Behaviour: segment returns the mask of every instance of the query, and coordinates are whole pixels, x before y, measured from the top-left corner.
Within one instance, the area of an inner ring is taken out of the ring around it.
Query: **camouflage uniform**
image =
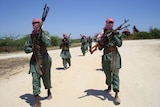
[[[41,50],[41,47],[44,47],[45,50],[42,50],[46,53],[44,54],[46,55],[43,57],[42,52],[40,51],[38,53],[38,58],[40,62],[40,63],[42,66],[43,71],[44,71],[43,75],[41,75],[38,73],[38,69],[34,55],[34,53],[33,53],[30,61],[30,65],[29,74],[32,73],[32,80],[33,90],[33,94],[36,95],[40,94],[40,86],[41,88],[40,78],[42,78],[45,89],[50,89],[52,87],[51,84],[51,76],[50,69],[51,71],[52,60],[49,54],[47,53],[46,46],[50,45],[50,37],[48,32],[46,31],[42,31],[41,38],[37,41],[39,41],[40,50]],[[29,53],[33,52],[33,42],[31,38],[31,34],[25,44],[24,49],[25,53]],[[42,62],[44,62],[44,58],[45,57],[46,62],[45,60],[45,64]]]
[[[92,46],[92,38],[90,37],[88,37],[88,40],[89,48],[93,47]]]
[[[114,92],[119,92],[119,70],[121,67],[121,57],[117,48],[117,47],[121,47],[122,43],[122,39],[120,35],[118,33],[113,36],[112,36],[107,39],[106,40],[103,44],[99,46],[99,50],[102,50],[103,49],[102,63],[102,67],[106,76],[106,84],[109,86],[113,85],[113,88]]]
[[[70,58],[71,60],[71,55],[69,49],[70,45],[70,41],[69,38],[65,38],[67,39],[62,39],[62,41],[60,45],[60,49],[62,49],[61,53],[60,54],[61,57],[63,62],[64,69],[68,68],[67,67],[67,62],[69,66],[71,66],[71,62]]]
[[[88,48],[88,42],[86,37],[82,37],[81,40],[81,50],[83,54],[84,56],[86,52],[87,52]]]

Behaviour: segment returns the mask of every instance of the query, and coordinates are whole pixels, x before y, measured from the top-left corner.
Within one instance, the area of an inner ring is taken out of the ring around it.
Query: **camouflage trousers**
[[[61,59],[63,60],[63,64],[64,68],[67,68],[67,63],[70,67],[71,66],[71,62],[69,57],[68,59]]]
[[[44,89],[48,89],[52,88],[51,85],[51,81],[50,74],[51,76],[50,72],[46,72],[44,75],[40,76],[37,72],[33,72],[32,75],[33,80],[32,78],[33,92],[34,95],[40,94],[41,90],[40,92],[41,84],[41,79],[42,79],[44,87],[46,88]]]
[[[110,65],[112,65],[108,62],[106,61],[108,60],[102,60],[102,67],[106,77],[106,84],[109,86],[111,86],[112,84],[113,88],[114,93],[115,92],[119,92],[119,86],[120,82],[119,75],[119,69],[121,68],[116,68],[116,70],[115,71],[111,73],[110,69]]]
[[[119,69],[115,69],[117,70],[113,73],[109,72],[111,71],[105,71],[104,69],[104,72],[106,76],[106,84],[109,86],[111,86],[112,84],[113,88],[114,93],[115,92],[119,92],[119,85],[120,81],[119,76]]]
[[[102,57],[102,67],[106,77],[106,84],[109,86],[111,86],[112,84],[113,88],[114,93],[115,92],[119,92],[119,86],[120,82],[119,75],[119,71],[121,67],[121,58],[118,52],[117,56],[116,65],[116,66],[114,71],[112,73],[111,71],[112,67],[110,66],[114,66],[112,64],[113,59],[112,58],[112,54],[110,53],[106,54],[105,53]]]
[[[40,75],[39,74],[37,71],[31,72],[32,74],[32,79],[33,93],[35,95],[40,94],[41,90],[40,92],[41,84],[41,79],[42,79],[44,87],[46,88],[44,89],[48,89],[52,88],[51,83],[51,69],[52,61],[50,57],[48,57],[48,61],[46,70],[44,74],[42,76]],[[33,68],[31,68],[36,70],[36,66],[32,66],[34,67]]]

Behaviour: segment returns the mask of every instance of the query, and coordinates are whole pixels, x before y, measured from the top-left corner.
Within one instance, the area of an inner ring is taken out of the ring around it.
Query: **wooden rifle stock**
[[[97,43],[97,44],[90,48],[89,50],[92,55],[94,51],[96,51],[99,45],[99,43]]]
[[[37,46],[38,44],[37,44],[37,38],[36,37],[37,35],[33,35],[32,33],[31,37],[33,42],[33,54],[36,62],[36,66],[37,66],[38,72],[40,75],[43,75],[43,71],[42,71],[42,65],[41,65],[38,57],[38,52],[39,50],[37,49]],[[38,36],[39,36],[39,35]]]

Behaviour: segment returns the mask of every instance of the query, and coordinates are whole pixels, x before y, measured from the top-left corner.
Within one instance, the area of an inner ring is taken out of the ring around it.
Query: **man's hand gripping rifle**
[[[33,34],[31,36],[33,43],[33,51],[35,59],[37,64],[38,72],[40,75],[43,75],[44,71],[42,69],[42,65],[41,65],[38,57],[38,53],[40,46],[39,48],[39,43],[38,39],[40,39],[42,31],[42,29],[41,27],[40,30],[37,32],[39,33]],[[42,28],[43,22],[45,21],[45,20],[49,10],[49,6],[48,8],[47,4],[45,4],[44,9],[41,20],[42,20],[41,25]]]
[[[106,40],[107,39],[112,36],[117,32],[120,30],[121,30],[128,27],[129,26],[131,25],[129,24],[125,26],[122,25],[126,24],[129,20],[128,18],[128,20],[124,20],[124,23],[123,23],[114,30],[112,30],[109,34],[108,32],[104,32],[104,33],[100,39],[100,41],[98,41],[98,43],[92,47],[91,47],[89,51],[90,51],[91,54],[93,54],[93,52],[97,50],[98,46],[100,46],[100,44],[103,44]]]

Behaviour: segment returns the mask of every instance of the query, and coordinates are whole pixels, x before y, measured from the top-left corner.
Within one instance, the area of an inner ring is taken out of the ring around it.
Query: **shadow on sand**
[[[96,71],[103,71],[103,69],[101,68],[97,68]]]
[[[79,56],[83,56],[84,57],[86,55],[77,55]]]
[[[113,101],[114,99],[115,98],[110,95],[112,94],[108,94],[107,91],[108,90],[100,90],[90,89],[86,89],[88,90],[83,91],[87,94],[85,95],[77,98],[81,98],[89,96],[93,96],[98,98],[102,100],[104,100],[108,99],[109,101]]]
[[[27,103],[32,107],[34,105],[35,99],[33,95],[31,94],[25,94],[20,96],[21,99],[26,101],[26,103]],[[40,97],[40,100],[46,100],[48,98],[46,97]]]
[[[64,67],[59,67],[57,68],[55,69],[57,70],[65,70]]]

